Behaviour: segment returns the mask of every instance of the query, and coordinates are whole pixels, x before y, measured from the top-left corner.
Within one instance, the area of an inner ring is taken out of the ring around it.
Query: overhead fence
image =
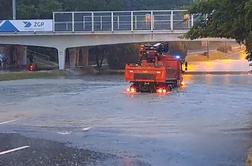
[[[189,30],[193,25],[194,20],[193,16],[186,14],[186,10],[156,10],[152,11],[107,11],[85,12],[53,12],[53,23],[55,32],[103,32],[126,31],[166,31],[185,30]]]

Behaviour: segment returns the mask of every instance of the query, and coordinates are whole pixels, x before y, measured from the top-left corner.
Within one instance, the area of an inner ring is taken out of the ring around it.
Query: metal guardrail
[[[92,33],[99,32],[129,31],[133,32],[138,31],[167,31],[184,30],[188,30],[192,27],[194,23],[194,19],[192,15],[186,14],[187,10],[145,10],[141,11],[106,11],[84,12],[53,12],[53,28],[54,32],[88,32]]]

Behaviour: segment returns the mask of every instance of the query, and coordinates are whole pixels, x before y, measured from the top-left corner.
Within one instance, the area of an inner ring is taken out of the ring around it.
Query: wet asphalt
[[[29,166],[27,165],[35,166],[39,166],[43,165],[48,166],[73,166],[82,165],[86,166],[93,165],[123,165],[127,158],[121,158],[115,155],[107,153],[101,153],[88,150],[79,149],[76,147],[69,147],[61,143],[40,139],[33,139],[22,136],[18,134],[10,134],[0,134],[0,138],[1,142],[0,149],[3,151],[7,149],[13,149],[16,147],[20,147],[25,144],[30,147],[29,148],[15,152],[6,154],[0,157],[0,166]],[[147,166],[149,164],[136,160],[135,160],[130,164],[137,165]]]
[[[248,152],[252,144],[252,99],[252,75],[241,74],[243,75],[185,75],[186,85],[166,95],[148,94],[139,94],[129,95],[124,90],[130,85],[124,81],[121,75],[113,76],[90,76],[66,78],[7,81],[0,82],[0,153],[12,149],[24,146],[30,146],[28,148],[0,155],[0,166],[46,165],[51,166],[60,165],[109,165],[136,166],[155,165],[193,166],[198,165],[215,166],[245,165]]]

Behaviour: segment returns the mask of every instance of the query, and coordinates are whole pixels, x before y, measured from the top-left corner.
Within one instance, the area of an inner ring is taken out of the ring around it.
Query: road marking
[[[0,126],[1,125],[13,122],[17,121],[17,119],[13,120],[11,120],[3,122],[0,122]]]
[[[83,128],[82,131],[88,131],[92,128],[90,127],[85,127],[87,128]]]
[[[8,154],[9,153],[21,150],[31,147],[29,146],[22,146],[24,147],[14,148],[16,149],[11,149],[6,151],[0,152],[0,155]]]
[[[57,134],[64,135],[68,135],[72,133],[72,131],[64,131],[62,132],[57,132]]]

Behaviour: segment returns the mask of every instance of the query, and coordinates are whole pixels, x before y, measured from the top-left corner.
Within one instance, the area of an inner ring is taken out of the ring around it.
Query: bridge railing
[[[140,31],[166,31],[185,30],[189,30],[193,25],[194,20],[192,16],[186,14],[186,10],[146,10],[142,11],[107,11],[85,12],[53,12],[53,30],[56,32],[103,32],[126,31],[133,31],[131,32]]]

